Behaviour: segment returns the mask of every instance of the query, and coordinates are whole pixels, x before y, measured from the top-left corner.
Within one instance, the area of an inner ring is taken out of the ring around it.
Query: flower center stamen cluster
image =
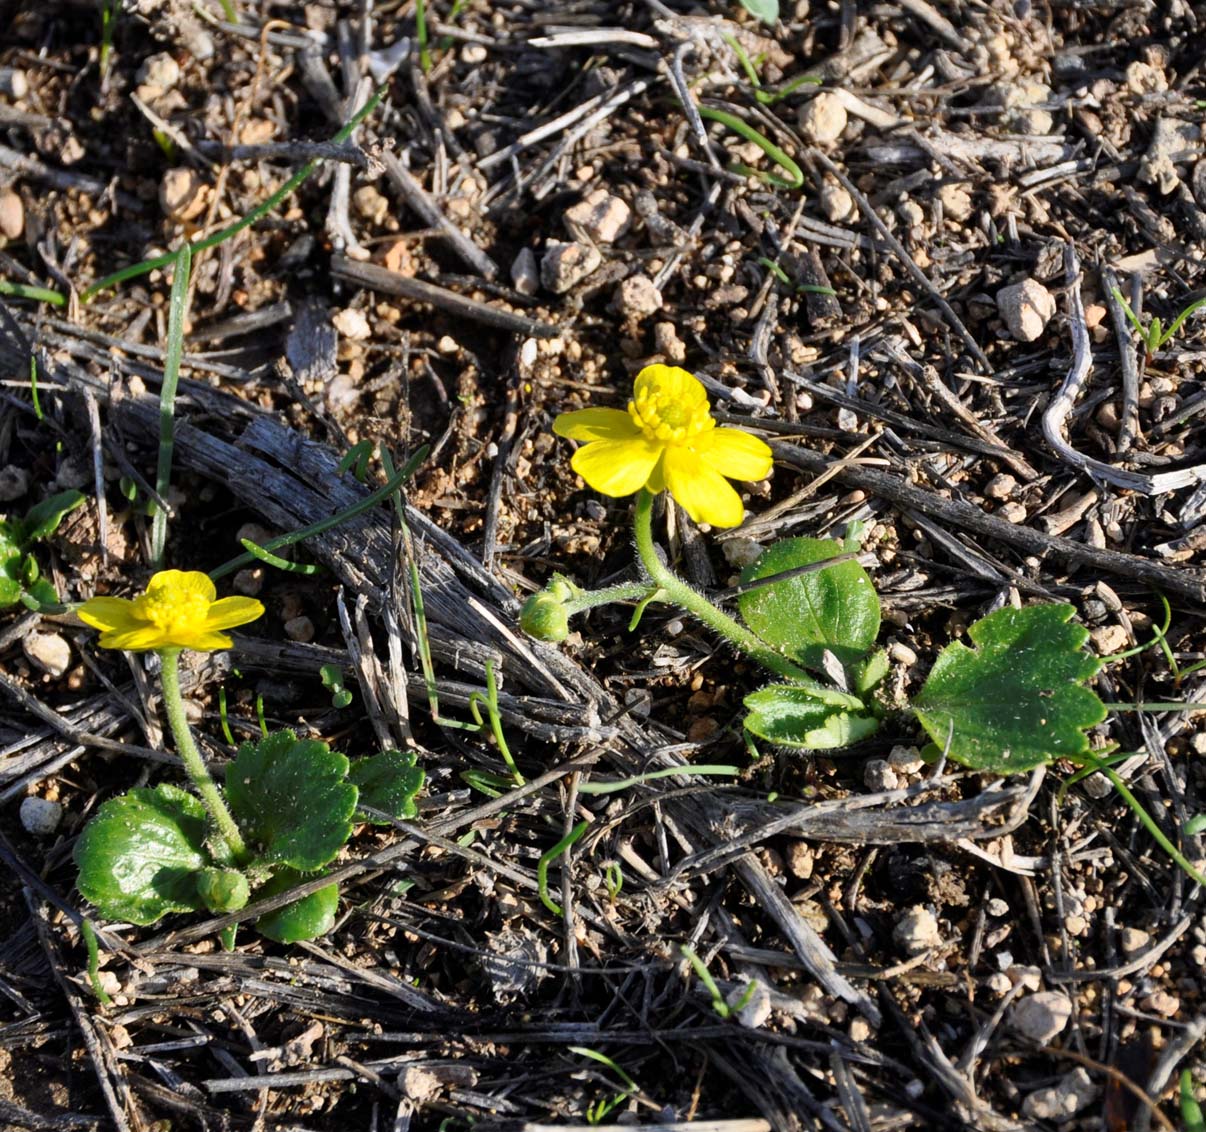
[[[199,627],[205,622],[211,602],[202,594],[194,592],[183,592],[174,588],[163,587],[151,590],[135,601],[137,615],[161,629],[167,631],[190,631]]]
[[[683,444],[716,425],[710,414],[706,396],[673,396],[667,391],[652,387],[651,384],[637,390],[628,407],[628,412],[634,423],[649,440],[671,444]]]

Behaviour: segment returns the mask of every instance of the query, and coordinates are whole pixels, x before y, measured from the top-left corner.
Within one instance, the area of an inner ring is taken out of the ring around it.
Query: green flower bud
[[[525,604],[520,615],[520,627],[530,636],[538,640],[549,642],[561,642],[567,638],[569,631],[568,621],[569,617],[563,599],[546,590],[532,595]],[[557,584],[552,583],[550,589]]]
[[[247,879],[239,870],[208,867],[198,873],[196,883],[198,893],[208,910],[217,914],[229,913],[243,908],[249,902],[250,890]]]

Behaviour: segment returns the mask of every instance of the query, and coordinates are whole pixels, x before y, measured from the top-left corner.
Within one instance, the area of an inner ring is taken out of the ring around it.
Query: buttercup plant
[[[200,572],[167,570],[155,574],[137,598],[94,597],[76,608],[82,622],[100,631],[101,648],[155,652],[159,658],[163,704],[178,753],[196,793],[168,784],[134,789],[101,805],[74,847],[79,889],[107,918],[149,925],[167,913],[207,910],[216,914],[238,911],[253,898],[278,894],[329,864],[350,837],[354,823],[415,816],[414,797],[424,780],[412,754],[391,751],[352,762],[320,741],[300,739],[289,729],[241,745],[226,769],[224,790],[214,781],[188,726],[179,679],[180,652],[223,650],[233,645],[225,631],[257,620],[265,612],[261,602],[245,597],[218,598],[212,579]],[[339,895],[334,884],[259,918],[256,928],[269,938],[286,943],[317,937],[333,926]]]
[[[1064,603],[1001,608],[969,626],[970,646],[955,641],[943,648],[918,695],[908,704],[883,692],[889,658],[877,645],[882,613],[874,585],[856,556],[861,531],[851,530],[844,541],[794,537],[772,544],[743,573],[735,595],[740,621],[680,579],[660,558],[653,541],[651,520],[655,494],[667,490],[695,520],[732,528],[743,518],[740,500],[725,478],[757,480],[770,473],[771,451],[762,441],[737,429],[716,429],[703,386],[684,370],[652,365],[638,373],[628,410],[586,409],[557,417],[554,432],[584,442],[571,464],[590,486],[613,498],[635,493],[635,546],[644,580],[587,592],[559,574],[525,603],[520,623],[531,636],[548,641],[565,640],[572,615],[608,602],[636,601],[631,630],[650,601],[673,603],[692,614],[737,649],[781,679],[746,695],[744,727],[751,736],[791,750],[833,750],[871,737],[889,716],[913,715],[932,742],[927,750],[973,769],[1002,774],[1017,773],[1065,759],[1089,773],[1104,773],[1164,850],[1201,885],[1206,879],[1176,848],[1109,765],[1116,748],[1091,749],[1088,730],[1104,721],[1109,710],[1188,710],[1205,704],[1106,705],[1088,685],[1107,661],[1085,652],[1089,632],[1071,621],[1076,609]]]

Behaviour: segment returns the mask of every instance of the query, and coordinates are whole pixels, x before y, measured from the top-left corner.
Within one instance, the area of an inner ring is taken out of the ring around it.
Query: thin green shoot
[[[623,884],[623,874],[622,869],[618,862],[612,861],[607,863],[603,871],[603,879],[610,901],[614,904],[622,892]]]
[[[191,260],[190,248],[186,242],[175,254],[173,278],[169,302],[168,327],[164,369],[160,397],[160,428],[158,458],[155,488],[160,499],[166,500],[170,486],[174,445],[174,410],[183,350]],[[165,507],[156,505],[152,516],[151,549],[152,562],[157,570],[162,568],[165,553],[168,515]]]
[[[588,1124],[595,1125],[601,1123],[603,1119],[621,1103],[640,1092],[640,1088],[632,1077],[610,1057],[598,1051],[583,1046],[570,1046],[566,1048],[571,1052],[595,1061],[609,1069],[623,1082],[624,1091],[609,1099],[605,1098],[588,1107],[586,1114]]]
[[[226,690],[223,684],[218,690],[220,723],[223,735],[227,743],[231,747],[235,746],[235,740],[229,723]]]
[[[759,257],[756,262],[767,270],[780,282],[785,285],[790,286],[792,282],[785,270],[776,262],[767,257]]]
[[[426,0],[415,0],[416,39],[419,47],[419,58],[421,69],[425,75],[431,70],[432,62],[429,47],[429,39],[426,12]]]
[[[767,257],[759,257],[756,262],[770,272],[777,280],[785,285],[793,287],[794,293],[807,293],[829,295],[833,296],[837,294],[833,287],[816,284],[793,284],[791,279],[781,265]],[[855,555],[846,555],[846,560],[855,557]],[[824,565],[828,566],[834,564],[827,560]],[[812,564],[815,569],[818,564]]]
[[[804,184],[804,175],[799,165],[779,147],[741,119],[730,113],[710,107],[701,106],[697,108],[702,118],[717,122],[758,146],[775,164],[784,170],[786,177],[762,170],[757,170],[740,163],[734,163],[731,169],[746,176],[754,176],[774,186],[791,190],[801,189]]]
[[[30,388],[32,404],[36,419],[41,423],[44,419],[44,414],[40,404],[38,386],[38,371],[36,355],[31,352],[30,359]]]
[[[468,0],[455,0],[450,10],[447,21],[449,25],[454,24],[459,18],[462,12],[467,6]],[[447,51],[453,46],[453,40],[451,36],[445,35],[440,40],[437,46],[440,51]]]
[[[263,738],[267,738],[269,734],[265,716],[264,703],[262,694],[257,694],[255,702],[255,707],[257,719]]]
[[[666,768],[613,781],[594,781],[581,783],[578,788],[580,794],[591,795],[604,795],[624,790],[636,785],[667,777],[678,776],[710,775],[714,776],[739,777],[742,772],[738,767],[730,765],[699,764],[679,767]]]
[[[1206,831],[1206,813],[1200,813],[1195,815],[1184,823],[1182,827],[1182,833],[1186,836],[1198,836]]]
[[[234,223],[190,245],[190,252],[194,255],[218,245],[247,228],[272,211],[312,175],[324,159],[316,158],[306,164],[263,202]],[[86,303],[103,291],[123,282],[171,264],[175,258],[174,254],[168,253],[126,267],[103,278],[84,291],[80,297]],[[384,95],[386,88],[382,86],[366,102],[331,139],[332,144],[342,144],[376,107]]]
[[[726,33],[723,38],[734,52],[753,89],[754,98],[763,105],[772,105],[781,100],[788,97],[801,87],[807,85],[818,86],[824,82],[821,77],[809,74],[798,76],[779,88],[772,90],[763,88],[757,69],[762,60],[761,56],[753,60],[735,37]]]
[[[1189,304],[1178,314],[1167,328],[1163,327],[1161,320],[1154,316],[1146,328],[1133,310],[1119,288],[1114,287],[1111,292],[1120,305],[1132,326],[1138,334],[1145,348],[1149,360],[1177,334],[1187,319],[1206,304],[1206,296]]]
[[[64,307],[68,304],[66,296],[55,290],[0,279],[0,295],[51,303],[58,307]]]
[[[1186,1069],[1181,1072],[1179,1087],[1179,1105],[1185,1132],[1206,1132],[1206,1120],[1204,1120],[1202,1110],[1195,1097],[1192,1070]]]
[[[240,542],[244,549],[257,560],[286,572],[309,576],[319,573],[319,566],[311,564],[294,563],[275,554],[247,538],[242,538]]]
[[[537,866],[537,880],[539,897],[547,909],[559,918],[563,915],[563,908],[553,900],[549,892],[548,881],[548,869],[550,864],[564,854],[585,832],[590,823],[584,820],[575,825],[571,831],[555,845],[540,857]]]
[[[238,14],[235,6],[233,0],[219,0],[227,23],[238,24]]]
[[[1087,768],[1098,771],[1107,777],[1121,797],[1157,843],[1186,874],[1200,885],[1206,887],[1206,879],[1169,839],[1131,791],[1124,780],[1106,762],[1084,753],[1075,756],[1074,761]]]
[[[424,445],[407,462],[401,471],[391,477],[386,484],[355,504],[332,516],[295,531],[273,538],[258,548],[262,551],[273,551],[285,546],[290,546],[325,532],[373,508],[386,499],[408,480],[426,457],[430,447]],[[231,559],[208,573],[210,578],[215,581],[257,560],[254,554],[248,552]]]
[[[718,986],[705,965],[693,948],[686,944],[682,944],[679,951],[687,960],[709,994],[713,1010],[722,1019],[726,1020],[744,1008],[752,998],[757,986],[756,982],[750,982],[738,1003],[732,1006],[726,1001]]]
[[[120,0],[101,0],[100,8],[101,22],[101,39],[98,60],[98,65],[102,88],[107,82],[111,61],[116,20]]]
[[[219,940],[223,951],[228,953],[234,951],[239,925],[237,921],[228,925],[219,931]]]
[[[468,786],[492,798],[497,798],[502,796],[514,786],[510,777],[476,768],[471,768],[460,772],[459,776]]]
[[[358,481],[362,483],[366,482],[369,460],[372,454],[373,447],[372,442],[366,439],[360,441],[354,445],[346,452],[337,465],[338,472],[345,473],[350,470]]]
[[[320,665],[319,672],[321,682],[326,689],[331,692],[331,704],[337,709],[343,709],[350,705],[353,699],[353,694],[344,684],[343,672],[339,665],[334,664]]]
[[[487,685],[487,693],[473,692],[469,698],[469,708],[479,731],[485,726],[478,707],[483,702],[486,706],[490,729],[503,759],[509,770],[516,786],[526,785],[526,780],[518,769],[505,738],[499,709],[497,683],[493,660],[488,660],[485,666]]]
[[[177,157],[177,149],[175,141],[162,129],[156,127],[152,129],[152,135],[153,139],[159,147],[168,162],[174,164]]]
[[[87,969],[90,984],[94,994],[101,1003],[106,1006],[112,1005],[112,999],[104,989],[99,978],[99,950],[95,930],[89,920],[83,918],[80,922],[81,934],[86,947],[88,960]]]
[[[1171,624],[1171,608],[1166,598],[1162,594],[1158,596],[1163,603],[1165,616],[1163,625],[1153,630],[1154,635],[1150,641],[1144,644],[1137,645],[1129,649],[1100,658],[1103,663],[1114,663],[1132,657],[1159,645],[1165,640]]]

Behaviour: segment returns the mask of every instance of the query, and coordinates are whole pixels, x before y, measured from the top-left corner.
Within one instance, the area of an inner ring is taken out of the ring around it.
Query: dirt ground
[[[553,416],[589,405],[623,406],[636,371],[659,360],[699,374],[720,414],[777,443],[772,478],[747,487],[744,527],[703,533],[671,509],[655,531],[679,570],[704,590],[729,587],[754,544],[862,525],[897,690],[917,691],[943,645],[1003,603],[1069,601],[1103,657],[1149,643],[1169,601],[1168,653],[1184,668],[1203,658],[1206,313],[1146,350],[1112,290],[1165,327],[1206,291],[1206,6],[1183,1],[786,0],[773,27],[720,0],[428,1],[423,47],[415,3],[236,4],[237,25],[213,1],[9,2],[0,6],[0,506],[16,514],[55,489],[89,495],[40,554],[64,600],[133,592],[145,581],[171,273],[163,267],[91,292],[99,279],[230,226],[314,160],[313,175],[233,237],[194,257],[171,493],[170,565],[210,571],[241,548],[334,514],[384,482],[375,456],[359,479],[338,462],[349,452],[430,450],[408,491],[407,530],[384,504],[294,549],[309,577],[255,564],[221,584],[263,599],[269,614],[185,675],[207,754],[224,762],[223,714],[239,737],[257,733],[256,713],[355,753],[408,744],[428,775],[418,818],[404,830],[362,827],[337,863],[345,890],[336,927],[317,942],[284,948],[244,929],[229,953],[198,917],[106,930],[73,886],[72,843],[98,804],[133,785],[176,780],[144,658],[104,652],[71,614],[0,613],[0,1128],[44,1130],[288,1129],[337,1132],[694,1124],[703,1131],[1191,1128],[1176,1101],[1181,1071],[1206,1087],[1206,925],[1198,886],[1174,865],[1108,784],[1061,764],[1008,780],[922,763],[919,729],[906,721],[833,758],[746,748],[740,706],[758,675],[698,625],[662,605],[630,633],[622,606],[580,617],[564,645],[538,645],[517,633],[518,604],[559,570],[588,587],[632,577],[630,501],[602,498],[574,476]],[[1169,838],[1199,865],[1206,853],[1187,826],[1204,788],[1200,714],[1116,712],[1092,736],[1134,753],[1117,768]],[[1165,652],[1153,647],[1107,665],[1094,687],[1112,703],[1206,700],[1199,674],[1176,680]],[[501,676],[503,729],[527,786],[494,798],[473,785],[506,769],[490,734],[458,728],[491,660]],[[741,766],[737,781],[675,775],[596,795],[583,786],[692,762]],[[679,950],[693,946],[726,995],[762,987],[741,1017],[722,1018]],[[413,564],[424,594],[440,715],[432,711],[407,592]],[[538,864],[579,820],[589,832],[549,868],[560,917],[538,899]],[[100,1003],[88,975],[82,916],[100,928]],[[348,141],[328,143],[376,87],[383,97]],[[354,702],[335,708],[319,667],[342,667]],[[59,805],[48,827],[21,816],[29,796]]]

